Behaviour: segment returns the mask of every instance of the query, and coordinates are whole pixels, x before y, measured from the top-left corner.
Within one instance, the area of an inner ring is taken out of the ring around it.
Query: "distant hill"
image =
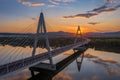
[[[71,37],[75,36],[75,34],[67,32],[60,31],[58,32],[48,32],[48,36],[53,37]]]
[[[91,32],[84,34],[85,36],[92,37],[120,37],[120,31],[116,32],[106,32],[102,33],[98,32]],[[66,32],[60,31],[56,32],[48,32],[48,36],[51,37],[73,37],[76,35],[73,33]],[[8,36],[22,36],[26,35],[27,36],[34,36],[34,33],[0,33],[0,37],[6,36],[10,37]]]
[[[71,37],[75,36],[75,34],[67,32],[60,31],[58,32],[48,32],[48,36],[51,37]],[[0,37],[4,37],[7,36],[5,37],[16,36],[20,37],[25,36],[31,36],[31,37],[35,35],[34,33],[7,33],[9,32],[3,33],[4,32],[0,33]]]
[[[91,37],[120,37],[120,31],[116,32],[106,32],[102,33],[98,32],[90,32],[85,34],[86,36]]]

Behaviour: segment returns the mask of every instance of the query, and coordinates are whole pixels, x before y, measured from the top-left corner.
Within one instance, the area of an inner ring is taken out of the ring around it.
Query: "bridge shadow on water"
[[[77,66],[78,67],[78,71],[80,71],[81,70],[81,65],[82,65],[83,57],[84,57],[84,52],[86,50],[78,51],[73,54],[67,57],[68,57],[57,63],[56,65],[56,70],[53,71],[52,70],[43,70],[43,69],[41,69],[39,70],[40,73],[37,74],[33,76],[27,80],[52,80],[53,77],[58,74],[56,74],[63,70],[64,68],[67,67],[70,63],[72,63],[73,61],[76,60]],[[82,56],[80,57],[80,56]],[[80,58],[80,59],[79,59]]]

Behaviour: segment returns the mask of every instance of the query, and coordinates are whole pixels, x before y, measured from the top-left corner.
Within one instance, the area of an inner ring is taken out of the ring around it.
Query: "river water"
[[[77,61],[75,60],[71,63],[65,68],[53,77],[52,80],[120,80],[120,54],[118,53],[103,51],[96,50],[91,48],[89,48],[84,52],[84,56],[82,62],[81,59],[83,57],[79,56],[78,55]],[[24,70],[14,73],[16,74],[11,74],[11,75],[4,79],[2,80],[26,80],[30,78],[31,76],[30,71],[28,69],[24,69]],[[69,56],[72,54],[73,54],[73,50],[68,50],[70,51],[67,51],[61,54],[60,55],[53,58],[54,63],[56,63]],[[31,53],[28,52],[32,50],[32,49],[27,47],[25,49],[24,47],[22,51],[24,52],[24,50],[25,50],[27,54],[25,55],[27,56],[31,56]],[[0,55],[2,55],[2,52],[0,52]],[[1,64],[3,64],[2,61]],[[79,64],[76,63],[78,62]],[[82,66],[77,66],[80,65]],[[42,79],[37,79],[40,80]],[[9,47],[8,45],[7,47]],[[13,54],[15,54],[14,52]],[[16,54],[18,54],[17,52]],[[9,55],[8,53],[7,55]],[[1,57],[0,59],[2,59]],[[12,58],[11,60],[13,60]],[[45,62],[47,62],[46,60]]]

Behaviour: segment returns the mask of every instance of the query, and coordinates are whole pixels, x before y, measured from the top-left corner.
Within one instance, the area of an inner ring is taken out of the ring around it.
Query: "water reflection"
[[[78,70],[79,72],[82,64],[82,63],[84,55],[83,52],[85,51],[79,51],[77,52],[76,52],[68,57],[64,59],[56,64],[56,70],[54,71],[48,71],[50,70],[46,71],[47,70],[43,71],[45,70],[42,71],[41,69],[41,72],[31,77],[29,80],[52,80],[55,75],[57,74],[71,63],[75,60],[76,60],[77,68],[78,66]],[[82,58],[81,59],[79,56],[80,54]],[[81,60],[79,61],[78,59],[79,59]],[[76,57],[78,57],[80,58],[78,58]],[[55,80],[55,78],[53,79]]]
[[[118,54],[111,52],[100,51],[89,48],[88,50],[84,52],[84,56],[82,60],[82,56],[78,56],[78,58],[75,58],[73,62],[71,63],[58,73],[53,76],[49,76],[48,74],[43,73],[38,75],[38,76],[37,80],[51,80],[49,79],[54,80],[120,80],[120,54]],[[31,77],[31,75],[29,71],[27,70],[25,71],[21,71],[13,75],[6,79],[2,79],[5,80],[26,80]],[[66,56],[68,56],[72,54],[72,51],[68,51],[65,53],[63,53],[63,55],[59,57],[62,58],[66,58]],[[76,66],[76,62],[81,63],[77,65]],[[80,72],[78,71],[79,69],[80,71]],[[62,60],[61,58],[60,60]],[[34,78],[33,80],[35,80]],[[58,58],[57,59],[58,61]],[[45,76],[47,77],[44,77]]]
[[[79,73],[80,72],[83,60],[84,54],[84,52],[81,56],[81,59],[80,57],[76,58],[76,62]],[[80,62],[79,60],[80,58]]]
[[[103,59],[98,56],[95,56],[91,54],[86,53],[88,54],[85,54],[85,57],[89,59],[89,61],[92,61],[94,63],[104,67],[107,74],[109,75],[113,75],[120,76],[120,63],[118,61],[111,59]],[[116,69],[114,68],[112,67],[116,67]]]
[[[3,62],[0,62],[0,66],[1,65],[12,62],[18,60],[26,58],[26,57],[30,57],[32,52],[32,48],[31,48],[28,46],[24,47],[26,48],[18,46],[14,47],[7,45],[5,46],[0,46],[0,61],[1,61]],[[44,47],[44,49],[38,48],[36,48],[36,55],[47,51]]]

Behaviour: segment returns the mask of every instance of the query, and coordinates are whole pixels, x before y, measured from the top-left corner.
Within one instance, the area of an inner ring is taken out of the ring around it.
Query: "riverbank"
[[[97,50],[107,51],[112,52],[120,53],[120,38],[91,38],[91,42],[89,43],[89,47],[94,48]]]

